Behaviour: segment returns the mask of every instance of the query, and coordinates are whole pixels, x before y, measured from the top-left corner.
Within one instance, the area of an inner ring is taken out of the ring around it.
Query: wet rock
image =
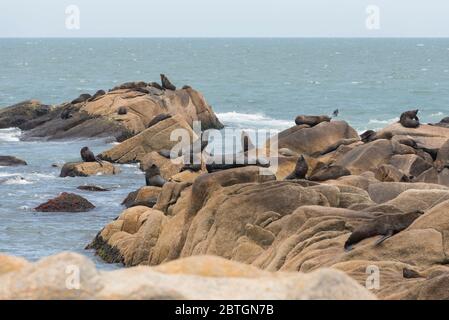
[[[64,192],[57,197],[46,202],[42,204],[35,208],[36,211],[41,212],[86,212],[91,210],[95,208],[95,206],[87,200],[82,197],[78,195]]]
[[[27,162],[21,159],[11,156],[0,156],[0,166],[18,166],[27,165]]]
[[[30,129],[28,128],[32,127],[27,124],[32,120],[42,119],[51,112],[52,108],[51,106],[45,105],[40,102],[36,100],[28,100],[9,107],[4,108],[0,109],[0,129],[13,127],[17,127],[23,130]]]
[[[122,204],[127,208],[138,206],[145,206],[151,208],[153,208],[156,203],[161,192],[161,188],[155,187],[150,187],[146,186],[141,188],[136,191],[129,193],[127,197],[123,200]]]
[[[85,185],[77,187],[77,189],[85,191],[96,192],[107,192],[112,190],[105,188],[99,186],[91,185]]]
[[[85,177],[93,175],[114,175],[120,173],[120,169],[119,169],[112,164],[106,161],[101,161],[101,163],[97,162],[81,162],[67,163],[63,166],[61,170],[60,177]]]

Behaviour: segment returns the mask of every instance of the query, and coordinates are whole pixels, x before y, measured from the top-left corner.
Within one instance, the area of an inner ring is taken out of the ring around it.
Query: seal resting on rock
[[[330,122],[331,120],[331,118],[330,117],[325,115],[317,116],[300,115],[296,117],[295,121],[296,125],[308,125],[312,127],[317,125],[322,122]]]
[[[84,102],[88,100],[92,97],[91,95],[86,93],[87,94],[82,94],[77,98],[70,103],[72,104],[76,104]]]
[[[319,169],[314,173],[312,175],[308,180],[313,181],[321,181],[334,180],[339,178],[345,176],[351,175],[351,173],[348,169],[341,166],[340,166],[334,165],[336,166],[325,166]]]
[[[383,237],[376,242],[375,245],[379,245],[387,239],[409,227],[413,222],[423,214],[423,212],[418,210],[413,212],[402,214],[391,214],[382,216],[375,218],[371,221],[356,228],[345,243],[344,247],[346,251],[350,251],[353,245],[367,238],[382,235]]]
[[[161,175],[160,170],[158,166],[154,164],[152,164],[145,172],[146,185],[148,186],[163,187],[166,182],[166,181]]]
[[[119,115],[126,115],[128,111],[126,107],[122,106],[118,108],[117,113]]]
[[[155,82],[152,82],[148,85],[159,90],[163,91],[164,89],[159,83]]]
[[[170,114],[159,114],[153,118],[149,123],[147,126],[147,128],[149,128],[153,126],[162,121],[172,117]]]
[[[98,159],[88,147],[83,147],[80,152],[82,160],[85,162],[97,162],[101,165],[103,165],[100,159]]]
[[[360,135],[360,137],[362,142],[367,143],[375,140],[376,136],[376,132],[373,130],[368,130],[364,132]]]
[[[103,90],[99,90],[89,99],[87,100],[89,101],[93,101],[97,99],[97,98],[102,96],[106,94],[107,93]]]
[[[302,155],[299,157],[294,170],[291,174],[286,177],[285,180],[305,179],[306,175],[308,171],[308,165],[303,155]]]
[[[160,74],[162,86],[165,89],[175,91],[176,89],[176,88],[169,80],[164,74]]]
[[[420,124],[419,119],[417,116],[419,110],[410,110],[412,111],[407,111],[401,114],[400,119],[400,121],[401,125],[407,128],[418,128]]]

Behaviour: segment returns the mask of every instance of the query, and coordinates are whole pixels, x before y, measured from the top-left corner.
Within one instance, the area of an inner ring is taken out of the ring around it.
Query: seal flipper
[[[383,237],[376,241],[377,242],[373,245],[377,246],[381,244],[386,240],[390,238],[394,235],[394,231],[393,230],[389,230]]]

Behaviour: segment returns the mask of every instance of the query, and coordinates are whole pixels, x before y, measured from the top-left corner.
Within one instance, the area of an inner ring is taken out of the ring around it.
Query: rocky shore
[[[124,199],[123,204],[127,209],[103,228],[86,248],[95,250],[101,258],[110,263],[121,263],[130,268],[112,272],[99,272],[83,257],[68,253],[44,259],[34,264],[3,256],[6,272],[0,275],[0,298],[162,298],[185,299],[222,298],[299,299],[316,298],[333,299],[447,299],[449,228],[449,131],[445,119],[436,124],[421,124],[415,114],[377,132],[371,131],[359,135],[347,122],[323,117],[299,116],[292,126],[267,142],[267,146],[276,142],[278,153],[268,157],[267,161],[279,163],[275,171],[261,173],[261,166],[232,164],[228,167],[206,167],[204,158],[199,167],[186,167],[168,158],[165,152],[175,146],[169,135],[175,129],[184,129],[193,140],[199,138],[192,128],[193,120],[202,120],[203,130],[223,127],[202,95],[189,87],[178,90],[165,89],[155,84],[134,83],[120,86],[96,97],[81,97],[75,102],[55,107],[44,107],[36,102],[22,103],[0,112],[0,124],[19,126],[25,130],[25,138],[44,137],[48,139],[113,136],[122,142],[99,155],[105,164],[67,164],[63,170],[66,175],[119,174],[113,163],[139,163],[144,172],[157,166],[162,186],[144,185]],[[64,273],[60,270],[68,264],[82,265],[85,284],[82,291],[71,292],[62,288]],[[376,270],[377,280],[369,291],[364,288],[373,274],[368,270]],[[248,149],[238,154],[248,158]]]

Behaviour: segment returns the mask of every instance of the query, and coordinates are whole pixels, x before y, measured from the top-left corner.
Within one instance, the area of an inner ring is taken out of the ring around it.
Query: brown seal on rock
[[[90,151],[88,147],[83,147],[80,152],[82,160],[85,162],[98,162],[101,166],[102,164],[101,160],[96,157],[93,153],[94,152]]]
[[[317,125],[322,122],[330,122],[331,120],[332,119],[328,116],[324,115],[318,116],[300,115],[296,117],[295,121],[296,125],[308,125],[312,127]]]
[[[409,227],[413,222],[424,213],[421,211],[414,211],[414,212],[402,214],[391,214],[382,216],[375,218],[371,221],[356,228],[345,243],[344,247],[346,251],[350,251],[353,245],[367,238],[382,235],[383,237],[376,242],[375,245],[379,245],[387,239]]]
[[[91,102],[89,101],[93,101],[102,96],[106,94],[107,93],[103,90],[99,90],[87,101]]]
[[[153,126],[162,121],[172,117],[170,114],[166,114],[162,113],[164,114],[159,114],[156,116],[148,123],[147,128],[149,128]]]
[[[162,86],[164,89],[175,91],[176,89],[176,88],[164,74],[160,74]]]
[[[308,165],[303,155],[301,155],[298,159],[294,170],[291,174],[286,177],[285,180],[305,179],[306,175],[308,171]]]
[[[158,166],[154,164],[152,164],[145,172],[146,185],[148,186],[163,187],[166,182],[166,181],[161,175],[160,170]]]
[[[92,97],[91,95],[86,93],[87,94],[82,94],[77,98],[72,101],[71,104],[76,104],[84,102],[88,100]]]
[[[151,82],[149,85],[149,86],[157,89],[163,91],[164,89],[159,83],[155,82]]]
[[[251,139],[248,133],[244,131],[242,131],[241,136],[241,142],[242,148],[245,153],[249,151],[255,149],[255,147],[251,140]]]
[[[118,108],[117,113],[119,115],[126,115],[128,111],[126,107],[122,106]]]
[[[400,119],[400,121],[401,125],[407,128],[418,128],[420,124],[419,119],[417,116],[419,110],[410,110],[412,111],[407,111],[401,114]]]
[[[339,178],[345,176],[351,175],[351,173],[347,168],[340,166],[334,165],[336,166],[325,166],[319,169],[314,173],[312,175],[308,180],[315,181],[321,181],[334,180]]]
[[[366,143],[374,141],[376,137],[376,132],[373,130],[366,130],[368,131],[363,132],[360,136],[362,142]]]

